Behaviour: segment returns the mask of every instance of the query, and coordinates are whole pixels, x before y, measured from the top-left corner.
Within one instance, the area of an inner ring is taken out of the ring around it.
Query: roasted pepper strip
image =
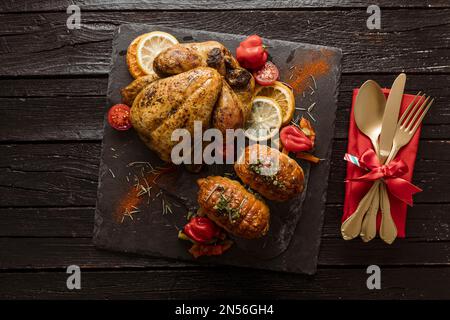
[[[294,125],[290,125],[283,128],[280,133],[280,138],[283,145],[284,149],[290,152],[295,152],[306,151],[312,149],[312,143],[310,139],[306,136],[304,132]]]
[[[319,158],[315,157],[315,156],[308,153],[302,152],[297,152],[296,154],[296,158],[301,159],[315,163],[317,163],[321,160]]]
[[[302,117],[299,122],[299,126],[300,128],[311,141],[312,145],[312,147],[314,147],[316,135],[315,131],[311,124],[311,122],[303,117]]]
[[[213,245],[195,244],[191,247],[189,251],[193,256],[195,258],[197,258],[201,256],[207,256],[220,255],[222,254],[232,246],[233,242],[230,240],[226,240],[222,243]]]

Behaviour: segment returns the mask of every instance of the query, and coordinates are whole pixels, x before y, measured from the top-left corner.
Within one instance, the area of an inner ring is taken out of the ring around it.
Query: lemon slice
[[[252,108],[250,116],[245,125],[245,135],[250,139],[256,141],[262,141],[270,139],[277,134],[282,124],[282,111],[278,103],[274,99],[257,95],[252,101]]]
[[[142,70],[147,74],[153,74],[153,61],[156,56],[162,51],[178,43],[177,39],[173,36],[167,33],[159,31],[155,31],[143,35],[138,44],[136,52],[137,62],[141,70]]]
[[[291,89],[283,83],[276,81],[273,85],[265,86],[258,86],[255,91],[255,95],[259,96],[263,96],[271,98],[275,100],[281,108],[283,117],[282,121],[282,125],[286,125],[292,120],[295,110],[295,98],[293,93]]]
[[[137,62],[136,52],[139,41],[141,40],[144,35],[141,35],[133,40],[131,44],[129,46],[127,50],[126,60],[130,74],[136,79],[140,77],[145,76],[146,74],[139,66]]]

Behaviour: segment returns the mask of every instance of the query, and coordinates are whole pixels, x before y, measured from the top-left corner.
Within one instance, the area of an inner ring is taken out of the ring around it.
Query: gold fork
[[[430,96],[425,99],[425,94],[421,96],[419,92],[404,112],[398,122],[393,141],[393,145],[390,153],[385,163],[388,164],[397,154],[402,147],[408,144],[414,135],[423,119],[434,101],[433,98],[429,103]],[[383,204],[382,209],[382,219],[380,229],[380,237],[386,242],[390,244],[394,241],[397,235],[397,229],[390,213],[388,194],[384,185],[380,190],[380,202]],[[378,206],[376,206],[367,213],[368,215],[363,223],[361,236],[365,241],[369,241],[375,237],[376,229],[376,218],[378,211]],[[380,182],[376,182],[372,188],[377,188]]]
[[[426,94],[422,95],[414,106],[414,107],[409,106],[402,115],[398,122],[395,134],[393,140],[393,144],[392,149],[386,162],[387,163],[393,159],[397,154],[400,149],[404,146],[409,143],[429,109],[434,102],[434,98],[427,104],[430,98],[429,96],[423,101]],[[416,99],[417,95],[416,96],[413,101]]]

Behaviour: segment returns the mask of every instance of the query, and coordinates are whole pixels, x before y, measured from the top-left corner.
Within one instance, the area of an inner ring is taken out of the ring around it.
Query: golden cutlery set
[[[399,119],[400,109],[406,81],[406,76],[403,72],[394,81],[387,100],[378,84],[371,80],[366,81],[359,89],[354,108],[354,116],[357,128],[370,139],[371,143],[381,165],[388,165],[395,157],[400,149],[408,144],[416,132],[434,100],[427,97],[419,92],[408,106]],[[389,244],[393,243],[397,236],[397,228],[392,217],[388,193],[384,179],[377,179],[369,190],[359,203],[355,211],[341,224],[341,235],[346,240],[350,240],[360,236],[365,243],[375,238],[377,229],[377,217],[379,209],[381,209],[381,222],[379,230],[379,235],[382,240]]]

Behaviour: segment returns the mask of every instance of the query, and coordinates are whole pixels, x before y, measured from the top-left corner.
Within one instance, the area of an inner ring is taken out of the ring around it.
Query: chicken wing
[[[235,163],[234,167],[237,174],[242,181],[258,192],[267,199],[277,201],[284,201],[293,197],[297,194],[303,191],[304,185],[304,174],[302,169],[298,163],[287,155],[278,151],[279,150],[263,145],[256,144],[248,146],[239,161]]]
[[[136,79],[126,87],[121,90],[122,100],[122,102],[131,107],[134,101],[134,100],[141,90],[148,85],[152,83],[159,78],[156,74],[151,74],[153,75],[148,75],[140,77]]]
[[[240,100],[225,80],[223,84],[221,93],[214,109],[212,121],[213,127],[218,129],[225,135],[227,129],[235,129],[244,127],[245,115],[245,110]]]
[[[242,73],[236,68],[233,73],[234,75],[227,78],[227,82],[229,83],[237,97],[240,101],[244,117],[244,124],[250,115],[252,106],[252,101],[254,97],[255,89],[255,80],[252,75],[248,78],[246,73]]]
[[[178,75],[158,80],[145,87],[135,99],[130,113],[132,125],[149,148],[157,152],[160,158],[165,161],[171,161],[171,150],[178,142],[171,139],[172,133],[175,129],[182,128],[187,129],[193,136],[194,121],[201,121],[204,129],[209,127],[213,109],[221,91],[222,83],[222,78],[216,70],[208,67],[200,67]]]
[[[240,66],[225,46],[216,41],[205,41],[207,42],[177,44],[161,52],[154,60],[154,64],[153,66],[156,73],[163,77],[176,74],[187,71],[200,66],[207,66],[216,69],[222,76],[226,76],[226,67],[235,68]]]
[[[203,212],[213,221],[233,235],[249,239],[262,237],[268,232],[269,226],[270,214],[268,206],[261,200],[257,199],[255,195],[247,191],[239,182],[220,176],[209,176],[209,177],[197,180],[199,187],[198,198],[198,202]]]

